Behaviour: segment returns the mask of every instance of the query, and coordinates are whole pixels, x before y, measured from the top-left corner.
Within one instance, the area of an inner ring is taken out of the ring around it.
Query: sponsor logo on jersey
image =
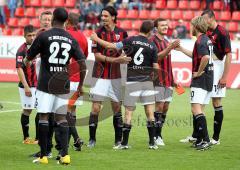
[[[17,56],[17,62],[23,62],[23,56]]]

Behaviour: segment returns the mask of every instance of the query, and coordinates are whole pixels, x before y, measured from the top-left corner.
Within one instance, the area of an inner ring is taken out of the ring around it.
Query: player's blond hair
[[[199,16],[196,17],[191,20],[191,24],[200,32],[202,33],[206,33],[208,28],[208,24],[207,24],[205,19],[203,18],[205,17]]]

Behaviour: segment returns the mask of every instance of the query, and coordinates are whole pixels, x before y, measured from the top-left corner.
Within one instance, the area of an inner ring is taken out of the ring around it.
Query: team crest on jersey
[[[23,56],[17,56],[17,62],[22,62],[23,60]]]
[[[115,35],[117,41],[119,41],[120,37],[120,35],[118,34]]]

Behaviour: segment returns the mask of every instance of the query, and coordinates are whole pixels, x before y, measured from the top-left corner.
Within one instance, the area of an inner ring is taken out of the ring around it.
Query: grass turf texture
[[[25,169],[78,169],[168,169],[240,169],[240,139],[239,128],[240,112],[239,104],[240,90],[227,90],[227,98],[223,100],[224,112],[224,116],[223,129],[221,135],[221,145],[215,146],[209,150],[204,152],[195,150],[190,148],[190,144],[185,144],[179,143],[179,140],[191,134],[192,128],[189,99],[189,90],[184,94],[180,96],[174,95],[174,100],[171,104],[167,117],[167,120],[163,130],[164,141],[166,146],[156,150],[149,150],[147,146],[148,140],[145,117],[143,107],[139,105],[134,115],[133,126],[130,136],[129,144],[133,147],[130,150],[116,151],[112,149],[114,134],[112,124],[112,117],[100,122],[97,131],[97,144],[95,148],[89,150],[85,145],[80,153],[75,151],[70,146],[69,151],[71,157],[71,164],[66,167],[56,164],[56,160],[49,159],[49,165],[39,165],[31,163],[33,159],[27,156],[39,150],[38,145],[26,145],[22,144],[22,134],[20,122],[21,109],[20,104],[12,104],[7,102],[19,102],[19,97],[17,84],[13,83],[0,83],[0,102],[5,107],[0,110],[0,169]],[[209,133],[212,137],[213,125],[213,110],[210,104],[206,109]],[[90,111],[91,105],[89,102],[78,108],[77,117],[86,117]],[[88,126],[82,126],[77,128],[80,135],[87,144],[88,141]],[[34,123],[35,111],[31,114],[30,132],[30,136],[35,137]],[[58,154],[53,148],[53,155],[54,157]],[[18,110],[20,111],[5,112],[9,110]]]

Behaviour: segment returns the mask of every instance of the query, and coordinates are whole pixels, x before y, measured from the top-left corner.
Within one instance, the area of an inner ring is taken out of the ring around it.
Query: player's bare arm
[[[93,41],[94,41],[105,48],[112,48],[117,49],[116,44],[114,43],[112,43],[105,41],[98,37],[98,36],[95,32],[91,35],[90,39]]]
[[[27,83],[24,73],[22,68],[17,68],[17,70],[18,76],[20,80],[24,87],[25,95],[29,97],[31,97],[32,96],[30,87],[29,86]]]
[[[181,46],[178,47],[174,49],[183,53],[189,57],[192,58],[192,51],[188,50]]]
[[[168,55],[171,51],[172,50],[180,46],[180,40],[178,39],[174,41],[170,43],[169,43],[168,47],[162,51],[158,53],[158,57],[159,59],[163,59],[163,58],[168,56]]]
[[[209,60],[209,56],[207,55],[206,55],[202,57],[201,62],[199,67],[198,72],[193,72],[193,78],[200,77],[204,72],[204,70],[207,65]]]
[[[82,60],[78,61],[78,63],[80,68],[79,73],[80,71],[80,81],[78,87],[79,96],[82,96],[83,94],[83,89],[82,88],[86,73],[86,65],[85,60]]]
[[[103,55],[100,53],[94,53],[96,61],[104,62],[113,63],[127,64],[131,61],[131,57],[127,57],[124,55],[123,57],[122,55],[116,58],[108,57],[104,55]]]
[[[222,88],[226,87],[227,80],[227,76],[229,72],[231,62],[232,54],[230,53],[228,53],[227,52],[225,61],[224,66],[224,70],[223,75],[219,81],[219,85],[221,89]]]

